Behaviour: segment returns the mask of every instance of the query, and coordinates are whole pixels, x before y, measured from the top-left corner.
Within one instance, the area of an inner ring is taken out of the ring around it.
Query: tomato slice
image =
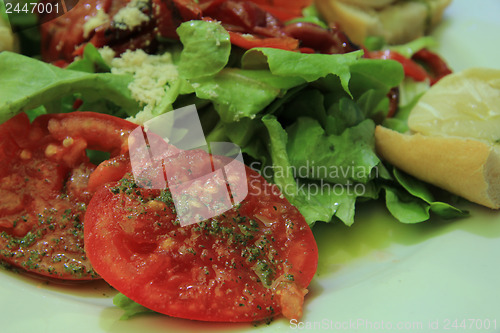
[[[256,47],[267,47],[285,50],[294,51],[298,49],[299,44],[299,40],[287,36],[281,37],[268,37],[264,38],[249,34],[244,34],[236,32],[229,32],[230,36],[231,43],[242,48],[246,49],[250,49]]]
[[[296,208],[283,197],[276,186],[268,183],[252,169],[246,167],[246,178],[241,178],[248,187],[248,194],[242,202],[224,213],[195,224],[181,226],[170,188],[148,189],[140,186],[131,173],[118,182],[101,187],[92,198],[85,216],[85,249],[96,271],[110,284],[129,298],[157,312],[176,317],[207,321],[246,322],[265,319],[282,314],[289,319],[301,317],[304,294],[317,268],[318,250],[310,228]],[[162,162],[175,172],[171,175],[167,175],[168,183],[179,178],[183,171],[188,170],[196,180],[204,168],[203,163],[222,165],[222,158],[214,157],[207,159],[205,152],[195,150],[166,157]],[[194,188],[190,198],[200,198],[215,194],[209,185],[205,184]],[[150,174],[163,174],[161,169]]]
[[[2,199],[0,203],[0,259],[31,272],[50,277],[65,279],[89,279],[98,278],[84,252],[83,239],[83,220],[86,207],[92,195],[88,188],[89,177],[96,167],[86,155],[86,149],[102,150],[110,152],[111,158],[119,164],[127,155],[126,134],[138,126],[127,121],[110,116],[91,112],[76,112],[67,114],[42,115],[30,123],[26,114],[21,114],[0,125],[0,191]],[[120,179],[127,170],[94,180],[95,188],[106,181]]]

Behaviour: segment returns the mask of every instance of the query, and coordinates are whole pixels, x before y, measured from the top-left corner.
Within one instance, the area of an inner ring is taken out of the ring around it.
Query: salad
[[[1,75],[8,88],[1,91],[10,102],[1,108],[5,121],[23,109],[33,116],[47,112],[64,112],[76,110],[112,110],[113,114],[133,119],[140,123],[151,117],[191,103],[197,104],[208,141],[230,141],[239,145],[247,157],[247,164],[259,171],[270,181],[280,186],[287,199],[296,206],[311,226],[320,222],[354,224],[356,204],[386,196],[387,209],[401,222],[412,223],[428,220],[431,213],[447,217],[465,216],[465,212],[451,205],[428,202],[410,195],[409,182],[402,181],[392,169],[379,160],[373,150],[372,133],[375,122],[383,122],[391,104],[388,93],[403,80],[402,66],[396,61],[365,59],[361,50],[339,55],[331,55],[291,52],[273,48],[253,48],[247,51],[236,48],[229,43],[231,35],[218,23],[206,20],[183,23],[177,31],[181,44],[171,44],[167,49],[172,58],[170,65],[177,65],[178,81],[169,82],[167,91],[156,103],[138,102],[129,89],[139,71],[129,70],[115,61],[107,64],[101,52],[91,46],[84,47],[80,58],[67,66],[69,70],[61,70],[36,60],[9,53],[0,54],[3,74],[15,71],[15,75]],[[402,107],[394,118],[385,121],[387,125],[399,128],[404,125]],[[317,191],[324,183],[329,184],[328,191]],[[27,83],[22,79],[29,76],[34,78]],[[51,72],[50,84],[45,80]],[[120,58],[125,62],[127,52]],[[353,150],[352,142],[359,142]],[[333,164],[337,169],[326,169]],[[299,174],[300,170],[307,170],[305,174]],[[415,100],[410,97],[409,106]]]

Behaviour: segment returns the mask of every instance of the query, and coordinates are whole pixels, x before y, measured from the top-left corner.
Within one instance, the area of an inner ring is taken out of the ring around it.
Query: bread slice
[[[431,136],[426,136],[419,134],[403,134],[377,125],[375,132],[376,150],[380,157],[396,167],[417,178],[484,206],[496,209],[500,208],[500,150],[498,146],[472,139],[455,137]]]
[[[450,4],[451,0],[426,0],[422,1],[388,0],[378,0],[374,1],[362,0],[315,0],[316,6],[325,20],[332,24],[338,23],[354,43],[363,44],[367,36],[383,36],[388,44],[402,44],[424,35],[433,27],[441,21],[444,9]]]

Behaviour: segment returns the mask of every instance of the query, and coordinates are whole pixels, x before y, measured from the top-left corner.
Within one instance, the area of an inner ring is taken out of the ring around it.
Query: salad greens
[[[384,198],[390,213],[403,223],[414,223],[428,220],[431,212],[445,218],[464,216],[466,212],[435,199],[426,185],[383,163],[376,154],[373,136],[375,125],[384,121],[389,105],[388,93],[394,87],[400,86],[404,79],[403,67],[396,61],[364,59],[362,51],[336,55],[306,54],[267,48],[257,48],[245,52],[231,45],[228,32],[217,22],[191,21],[182,24],[178,30],[183,49],[172,48],[172,56],[178,71],[178,82],[168,83],[172,87],[151,113],[151,117],[188,104],[196,103],[208,141],[230,141],[240,146],[246,157],[247,165],[261,172],[264,177],[278,185],[286,197],[300,210],[309,224],[339,220],[350,226],[354,221],[357,202]],[[81,59],[77,60],[65,70],[22,55],[6,52],[0,53],[0,123],[5,121],[20,112],[34,109],[38,112],[71,112],[76,98],[84,101],[80,109],[108,113],[122,117],[140,116],[141,105],[134,100],[128,87],[133,80],[131,75],[110,73],[110,66],[92,45],[88,45]],[[402,112],[394,119],[385,122],[404,132],[407,112]],[[429,39],[413,43],[405,49],[414,50],[428,44]]]
[[[70,94],[77,94],[88,102],[106,98],[106,100],[121,106],[125,114],[131,115],[138,111],[138,103],[132,99],[128,86],[132,79],[131,77],[106,73],[96,74],[62,69],[35,59],[9,52],[0,52],[0,72],[2,73],[0,81],[0,122],[4,122],[20,112],[35,108],[41,105],[45,106],[48,113],[63,112],[63,106],[54,102]]]

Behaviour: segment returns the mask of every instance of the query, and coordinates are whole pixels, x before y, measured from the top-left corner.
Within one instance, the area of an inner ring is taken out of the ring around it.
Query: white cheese
[[[128,85],[133,98],[139,102],[144,108],[138,115],[134,121],[138,123],[142,123],[147,120],[153,117],[151,112],[160,102],[170,88],[171,83],[179,79],[177,68],[172,61],[171,55],[167,53],[160,55],[148,55],[140,49],[133,51],[128,50],[118,58],[114,58],[111,62],[111,72],[118,74],[133,74],[134,80]]]
[[[101,9],[99,9],[96,13],[96,15],[90,18],[84,23],[83,28],[83,36],[84,38],[88,38],[90,33],[97,28],[109,22],[110,22],[110,18],[108,14],[107,14]]]
[[[108,46],[104,46],[98,50],[105,63],[110,67],[111,67],[112,60],[113,60],[116,54],[115,51]]]
[[[139,9],[140,7],[145,5],[145,2],[142,0],[132,0],[125,7],[121,9],[114,15],[113,20],[116,24],[117,28],[125,30],[126,29],[133,30],[134,28],[139,26],[143,23],[148,21],[150,18]]]

